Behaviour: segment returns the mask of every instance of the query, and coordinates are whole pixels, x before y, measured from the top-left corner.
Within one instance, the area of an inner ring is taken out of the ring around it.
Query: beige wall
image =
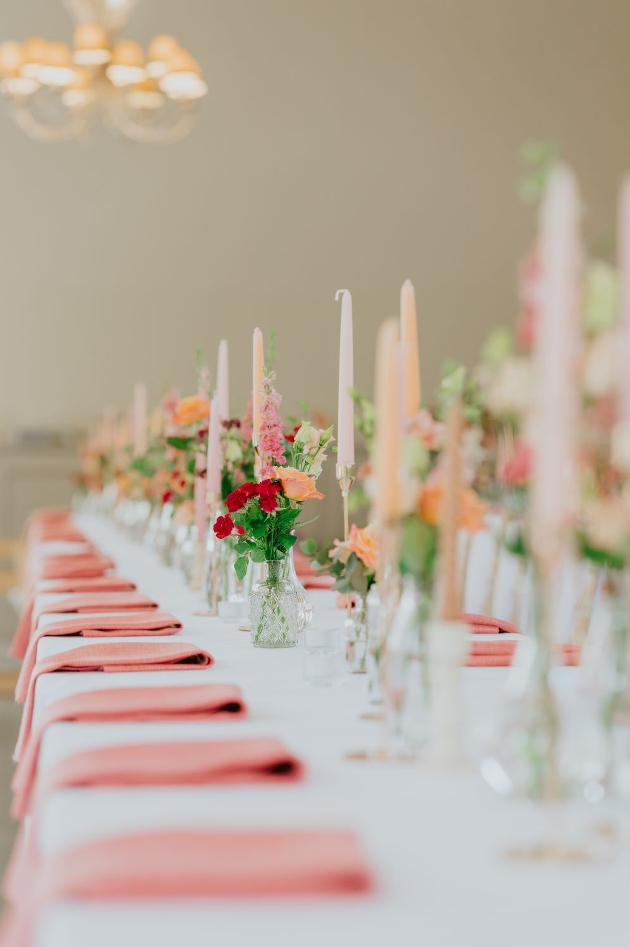
[[[188,141],[166,148],[143,148],[99,134],[84,144],[45,145],[28,141],[0,108],[0,313],[0,426],[87,423],[107,401],[123,408],[136,378],[146,378],[153,399],[171,382],[192,390],[196,346],[212,357],[222,335],[230,341],[234,409],[240,409],[248,392],[251,329],[279,329],[278,383],[289,411],[299,399],[331,409],[335,400],[338,308],[332,298],[339,285],[351,288],[355,301],[358,385],[371,387],[374,336],[379,319],[396,311],[400,282],[410,276],[417,285],[424,377],[433,386],[445,355],[472,360],[488,327],[513,318],[515,262],[531,237],[532,215],[515,201],[518,146],[528,137],[553,136],[562,141],[580,176],[589,207],[588,230],[592,238],[611,233],[615,192],[621,172],[630,164],[630,5],[621,0],[154,0],[142,0],[127,31],[145,42],[153,32],[172,31],[199,57],[211,87],[198,126]],[[42,33],[70,40],[70,22],[59,0],[24,0],[0,5],[1,38]]]

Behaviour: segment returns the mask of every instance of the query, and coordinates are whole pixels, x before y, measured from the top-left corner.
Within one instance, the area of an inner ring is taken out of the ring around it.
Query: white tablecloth
[[[50,797],[39,814],[36,840],[43,858],[90,839],[146,827],[352,826],[358,831],[377,874],[379,889],[374,897],[344,900],[163,902],[159,904],[60,904],[48,910],[37,928],[36,947],[173,947],[268,945],[373,944],[405,938],[428,947],[552,945],[612,945],[626,941],[629,856],[624,852],[606,864],[558,866],[509,862],[502,855],[504,847],[532,826],[533,814],[525,804],[499,801],[483,784],[475,771],[447,777],[428,773],[418,764],[379,765],[345,761],[346,751],[377,744],[380,725],[358,718],[366,708],[365,677],[350,677],[342,689],[314,689],[302,680],[302,649],[267,651],[251,648],[248,635],[225,623],[193,614],[201,608],[200,596],[188,592],[178,574],[157,564],[152,554],[116,533],[110,523],[84,516],[78,523],[103,552],[113,555],[118,570],[185,623],[179,638],[205,646],[216,658],[215,666],[204,670],[126,674],[58,673],[39,677],[36,690],[35,718],[47,704],[66,694],[101,687],[169,684],[186,686],[196,680],[240,684],[251,712],[248,719],[214,723],[56,724],[46,731],[40,761],[43,768],[80,749],[125,741],[221,738],[259,734],[279,737],[307,763],[308,777],[304,784],[177,789],[63,790]],[[504,669],[468,669],[463,672],[469,745],[476,746],[486,740],[500,700]],[[343,618],[329,593],[313,593],[317,624],[337,625]],[[90,642],[45,638],[38,645],[41,656]]]

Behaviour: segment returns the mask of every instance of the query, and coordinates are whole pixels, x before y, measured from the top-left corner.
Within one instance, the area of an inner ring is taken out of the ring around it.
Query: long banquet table
[[[35,931],[35,947],[123,947],[150,944],[154,947],[205,947],[209,944],[262,945],[379,944],[404,938],[433,947],[551,944],[622,944],[627,938],[630,857],[626,849],[604,864],[556,865],[509,861],[502,852],[516,831],[531,832],[535,819],[527,804],[500,800],[482,783],[473,761],[468,771],[449,776],[430,773],[418,763],[380,764],[348,761],[346,752],[378,744],[380,724],[360,718],[366,708],[365,677],[351,675],[340,688],[313,688],[302,679],[302,648],[276,651],[254,650],[247,634],[215,618],[194,614],[202,609],[201,597],[185,588],[181,575],[157,562],[152,552],[118,533],[110,522],[85,514],[76,523],[101,551],[113,557],[117,570],[185,623],[175,638],[200,644],[215,656],[215,666],[203,670],[109,674],[61,673],[42,675],[36,684],[34,725],[46,706],[67,694],[99,688],[209,682],[239,684],[251,712],[245,720],[201,723],[56,723],[46,730],[39,758],[40,772],[78,750],[110,744],[262,735],[280,738],[308,767],[303,783],[193,788],[70,789],[55,791],[43,802],[32,828],[40,857],[47,860],[78,843],[144,828],[189,827],[348,827],[356,829],[375,872],[378,889],[370,896],[330,899],[286,899],[54,904],[43,914]],[[498,668],[470,668],[463,671],[468,746],[473,759],[488,738],[499,710],[506,670]],[[343,618],[330,592],[312,594],[317,625],[338,625]],[[90,643],[81,639],[43,638],[38,645],[38,657]]]

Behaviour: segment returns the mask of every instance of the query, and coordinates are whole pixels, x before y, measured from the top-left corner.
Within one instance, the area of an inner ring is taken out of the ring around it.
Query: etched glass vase
[[[262,576],[253,586],[250,597],[251,642],[255,647],[266,648],[283,648],[294,647],[298,642],[299,620],[300,612],[298,598],[294,585],[287,576],[287,558],[268,561],[262,564]]]

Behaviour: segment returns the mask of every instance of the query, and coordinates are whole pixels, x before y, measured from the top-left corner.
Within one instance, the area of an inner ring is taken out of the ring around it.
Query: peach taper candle
[[[400,328],[401,360],[403,395],[403,417],[407,420],[414,417],[420,409],[421,401],[421,383],[416,306],[415,289],[410,280],[406,280],[402,285],[400,297]]]

